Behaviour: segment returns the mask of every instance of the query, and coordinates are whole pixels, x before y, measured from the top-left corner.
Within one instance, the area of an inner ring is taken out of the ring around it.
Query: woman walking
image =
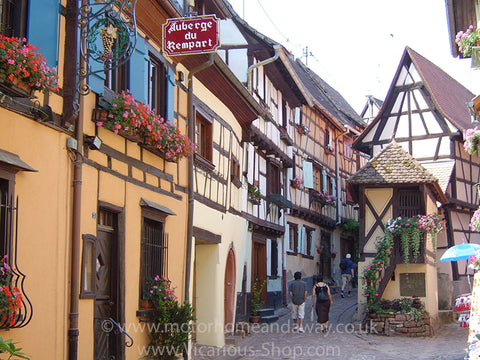
[[[329,312],[330,306],[333,302],[329,286],[323,281],[323,275],[318,275],[315,279],[315,283],[312,292],[312,308],[315,306],[317,317],[317,321],[320,325],[322,332],[326,332],[328,328]],[[316,295],[316,301],[314,300]]]

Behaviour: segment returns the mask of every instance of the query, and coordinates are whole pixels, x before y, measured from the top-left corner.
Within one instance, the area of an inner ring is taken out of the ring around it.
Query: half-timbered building
[[[255,121],[244,131],[243,136],[245,143],[245,166],[243,170],[247,185],[243,214],[245,218],[246,241],[244,251],[245,257],[239,268],[239,273],[245,274],[244,286],[240,288],[237,315],[238,319],[248,317],[248,306],[244,306],[246,298],[241,292],[250,292],[253,285],[265,285],[261,299],[270,307],[280,307],[285,301],[286,287],[285,274],[284,241],[286,221],[285,214],[292,204],[288,197],[288,169],[293,168],[292,147],[292,140],[295,135],[294,120],[296,111],[304,103],[309,103],[306,93],[290,63],[286,50],[278,44],[259,33],[238,17],[229,4],[225,3],[231,14],[231,18],[222,24],[224,40],[219,53],[237,76],[246,84],[248,89],[254,97],[266,110],[266,114]]]
[[[441,206],[447,223],[446,236],[438,244],[438,256],[441,256],[446,248],[465,242],[480,242],[480,234],[471,232],[469,226],[471,216],[478,205],[478,197],[474,184],[478,182],[480,163],[478,155],[469,155],[464,151],[462,131],[472,126],[470,113],[466,105],[473,97],[472,93],[434,64],[407,46],[404,52],[388,93],[378,115],[354,143],[354,148],[374,156],[393,139],[407,151],[437,178],[448,199],[448,203]],[[448,273],[455,282],[456,292],[465,290],[467,269],[465,261],[439,264],[441,271]],[[455,280],[465,280],[460,283]]]
[[[426,215],[437,214],[438,210],[437,204],[447,204],[447,199],[441,188],[438,180],[405,150],[393,140],[378,153],[363,167],[347,180],[358,200],[360,209],[360,239],[359,250],[361,254],[358,265],[359,269],[363,269],[371,265],[376,254],[376,245],[383,237],[385,232],[390,231],[385,225],[389,219],[412,217],[418,215]],[[421,245],[417,256],[402,251],[402,241],[398,235],[393,238],[388,264],[381,274],[381,278],[376,293],[377,298],[390,300],[405,296],[417,296],[424,302],[425,306],[431,317],[431,324],[435,329],[438,324],[438,302],[437,271],[434,244],[429,235],[421,239]],[[365,310],[366,296],[359,290],[358,295],[358,317],[362,318]]]
[[[345,180],[358,170],[364,162],[363,157],[352,151],[351,146],[355,138],[365,126],[362,120],[340,94],[298,59],[292,63],[296,73],[307,92],[312,105],[306,104],[297,109],[297,115],[289,125],[294,129],[293,138],[293,152],[294,166],[288,171],[289,189],[292,208],[288,211],[285,242],[287,278],[291,280],[295,271],[302,270],[306,276],[308,283],[313,275],[322,274],[326,280],[335,280],[336,284],[340,284],[339,261],[348,253],[356,255],[356,233],[342,231],[341,225],[349,221],[358,222],[358,215],[353,200],[347,192]]]
[[[15,273],[13,280],[23,291],[22,313],[12,322],[2,322],[0,334],[3,339],[13,339],[31,358],[72,359],[137,359],[144,356],[149,340],[149,330],[141,327],[144,313],[140,306],[146,279],[158,274],[171,278],[180,302],[185,299],[188,167],[185,159],[175,161],[147,142],[145,138],[101,126],[108,118],[105,109],[124,90],[128,90],[137,104],[142,103],[185,134],[188,114],[187,92],[173,63],[161,53],[161,25],[167,18],[180,16],[184,11],[183,5],[173,5],[167,1],[140,1],[136,8],[137,27],[132,27],[132,8],[124,8],[123,16],[118,13],[121,1],[35,1],[0,2],[2,35],[26,37],[27,41],[40,48],[50,67],[58,67],[59,88],[47,92],[21,93],[11,83],[1,86],[0,123],[0,227],[1,255],[8,255],[8,261]],[[117,26],[117,34],[131,51],[104,62],[102,56],[112,55],[98,43],[99,31],[109,23]]]

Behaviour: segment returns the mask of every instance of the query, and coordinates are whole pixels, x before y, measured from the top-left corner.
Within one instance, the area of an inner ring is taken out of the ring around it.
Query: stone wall
[[[374,334],[390,336],[421,337],[432,336],[431,323],[430,317],[426,312],[417,322],[411,314],[390,313],[382,314],[377,314],[368,314],[365,321],[365,328],[370,334]]]

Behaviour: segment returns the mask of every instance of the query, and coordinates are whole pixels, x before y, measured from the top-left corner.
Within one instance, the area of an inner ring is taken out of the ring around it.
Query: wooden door
[[[118,290],[118,251],[115,225],[117,221],[112,221],[116,214],[109,213],[113,215],[111,223],[98,226],[95,250],[95,289],[94,312],[94,360],[101,360],[106,359],[111,360],[120,359],[120,333],[113,323],[108,319],[112,319],[117,323],[119,313],[117,288]]]
[[[254,239],[253,243],[252,252],[252,278],[251,285],[255,284],[255,282],[259,286],[265,282],[267,278],[266,273],[266,249],[265,240]],[[265,285],[263,289],[261,299],[266,305],[267,297],[267,286]]]

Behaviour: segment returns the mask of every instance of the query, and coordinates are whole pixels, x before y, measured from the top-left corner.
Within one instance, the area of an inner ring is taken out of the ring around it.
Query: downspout
[[[193,189],[194,172],[193,155],[188,157],[188,189],[187,193],[188,203],[187,226],[187,240],[186,263],[185,294],[185,301],[190,301],[190,288],[192,267],[191,263],[192,259],[193,245],[193,223],[194,201],[194,187]],[[191,141],[194,141],[194,129],[195,125],[193,101],[193,78],[195,74],[213,65],[214,61],[213,53],[211,53],[208,61],[191,70],[188,76],[188,135]]]
[[[68,360],[76,360],[78,356],[78,344],[79,330],[78,326],[79,320],[79,299],[80,251],[80,240],[82,177],[83,149],[83,119],[84,107],[83,96],[80,96],[79,103],[79,113],[76,121],[75,132],[75,136],[77,143],[76,157],[73,163],[73,182],[72,215],[72,228],[70,272],[70,301],[69,318],[68,341]],[[67,5],[67,17],[66,21],[67,27],[71,26],[77,28],[78,16],[78,2],[75,0],[68,0]],[[75,36],[71,39],[65,39],[70,41],[74,44],[73,49],[68,49],[69,52],[73,51],[76,60],[77,38],[76,29],[74,34],[67,31],[67,36]],[[72,88],[73,91],[71,99],[72,101],[76,90]],[[86,1],[82,0],[82,6]],[[80,65],[83,66],[82,59]]]
[[[272,57],[264,60],[255,64],[253,64],[248,68],[247,73],[247,87],[250,92],[252,92],[252,73],[253,69],[254,69],[261,66],[266,65],[270,63],[275,61],[280,55],[281,45],[274,45],[273,47],[275,51],[275,55]]]

